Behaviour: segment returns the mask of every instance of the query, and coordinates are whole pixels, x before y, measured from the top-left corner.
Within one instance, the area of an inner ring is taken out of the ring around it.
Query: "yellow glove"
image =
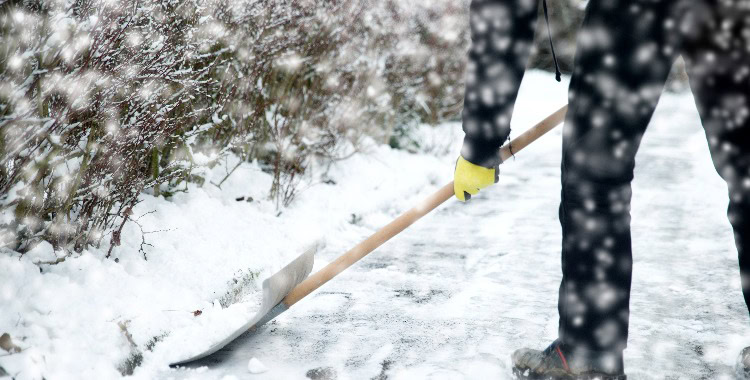
[[[499,176],[499,168],[488,168],[476,165],[459,156],[456,165],[454,175],[454,191],[455,195],[460,201],[464,202],[470,199],[472,195],[476,195],[480,190],[498,182]]]

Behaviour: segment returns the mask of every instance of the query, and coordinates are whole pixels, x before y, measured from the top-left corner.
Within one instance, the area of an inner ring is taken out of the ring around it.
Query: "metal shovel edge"
[[[249,321],[225,338],[198,354],[173,362],[169,366],[176,366],[192,362],[206,357],[218,351],[245,333],[254,331],[261,326],[287,310],[288,306],[282,301],[287,294],[300,283],[305,280],[312,271],[315,253],[326,244],[322,241],[317,241],[308,248],[299,256],[286,266],[262,282],[262,301],[260,309]]]

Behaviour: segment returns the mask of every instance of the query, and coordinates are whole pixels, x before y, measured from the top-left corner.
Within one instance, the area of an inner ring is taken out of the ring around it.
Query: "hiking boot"
[[[557,340],[543,351],[527,349],[521,349],[514,352],[512,356],[513,368],[513,373],[516,379],[549,380],[626,380],[624,369],[622,352],[611,353],[595,351],[574,350]]]
[[[750,380],[750,347],[745,347],[741,352],[738,358],[737,363],[737,375],[738,379]]]

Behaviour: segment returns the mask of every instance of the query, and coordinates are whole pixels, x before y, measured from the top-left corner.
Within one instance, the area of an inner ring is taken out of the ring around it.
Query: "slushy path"
[[[557,216],[559,196],[560,129],[525,150],[502,168],[501,182],[465,205],[452,201],[370,255],[225,355],[224,361],[207,369],[166,374],[170,376],[269,379],[293,378],[368,379],[504,379],[510,377],[510,354],[521,346],[542,348],[556,337],[561,234]],[[631,334],[625,364],[630,379],[700,379],[733,378],[735,360],[740,349],[750,343],[750,322],[740,292],[736,253],[726,216],[726,187],[712,167],[705,138],[690,95],[665,95],[639,151],[632,212],[635,265],[631,307]],[[519,102],[519,126],[541,118],[526,93]],[[350,248],[337,242],[318,254],[316,268]],[[365,221],[361,227],[352,227],[350,246],[371,232],[376,223]],[[271,370],[261,375],[249,375],[246,362],[256,356]],[[564,96],[539,108],[548,113],[564,102]]]

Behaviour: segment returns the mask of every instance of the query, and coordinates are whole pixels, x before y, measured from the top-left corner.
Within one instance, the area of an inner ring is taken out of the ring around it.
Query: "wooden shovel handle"
[[[453,182],[447,184],[413,208],[407,211],[344,254],[339,257],[317,272],[311,275],[305,280],[292,289],[282,301],[288,308],[367,255],[371,252],[446,201],[454,195]],[[500,156],[503,162],[552,129],[563,121],[567,110],[566,105],[537,124],[501,148]]]

